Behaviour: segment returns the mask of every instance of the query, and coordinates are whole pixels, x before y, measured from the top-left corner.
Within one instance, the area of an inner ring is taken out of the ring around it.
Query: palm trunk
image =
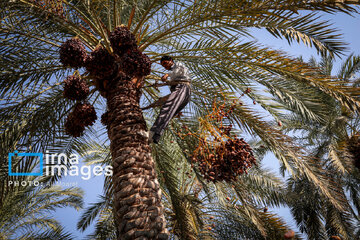
[[[144,240],[149,239],[168,239],[168,234],[161,201],[161,190],[158,182],[150,147],[147,142],[146,138],[137,133],[142,130],[147,130],[146,123],[144,119],[139,105],[140,91],[132,81],[121,79],[114,79],[108,89],[106,95],[109,114],[108,134],[110,141],[110,147],[112,158],[113,169],[114,209],[114,216],[117,229],[117,239],[140,239]]]

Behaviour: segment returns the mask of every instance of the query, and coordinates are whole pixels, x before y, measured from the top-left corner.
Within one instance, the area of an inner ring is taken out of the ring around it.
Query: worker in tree
[[[163,76],[162,76],[161,80],[169,85],[171,93],[164,104],[163,104],[159,115],[155,121],[148,134],[149,142],[157,143],[172,118],[177,114],[187,105],[191,98],[191,85],[190,87],[191,79],[187,67],[182,63],[174,60],[169,56],[163,56],[160,61],[160,64],[167,70],[171,71]],[[170,81],[166,80],[170,77]]]

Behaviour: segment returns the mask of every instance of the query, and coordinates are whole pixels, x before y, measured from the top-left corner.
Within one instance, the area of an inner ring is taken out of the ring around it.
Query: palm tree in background
[[[0,87],[3,104],[0,117],[1,127],[4,132],[14,125],[24,122],[17,142],[26,148],[43,150],[45,146],[60,142],[71,148],[75,140],[63,135],[64,116],[70,111],[74,104],[62,97],[61,85],[64,77],[72,72],[59,63],[58,51],[61,44],[70,37],[78,37],[87,47],[87,51],[93,51],[99,44],[113,55],[113,50],[109,41],[109,33],[121,24],[126,24],[135,36],[140,50],[146,53],[155,64],[166,53],[185,62],[194,75],[194,95],[190,110],[181,121],[173,123],[168,134],[179,132],[184,123],[189,129],[217,129],[216,123],[204,117],[200,128],[198,118],[206,115],[214,100],[222,102],[226,106],[230,106],[239,95],[250,87],[249,99],[258,104],[277,120],[279,114],[274,106],[268,103],[262,89],[277,90],[274,83],[280,79],[286,84],[302,83],[310,88],[318,90],[340,102],[348,111],[358,111],[359,103],[354,97],[360,92],[356,88],[344,86],[325,75],[319,73],[310,65],[288,56],[284,53],[264,47],[258,42],[248,37],[251,27],[264,28],[277,37],[293,41],[303,42],[308,46],[313,46],[323,55],[339,55],[345,47],[329,24],[318,20],[315,11],[357,13],[357,9],[348,4],[357,2],[269,1],[141,1],[135,3],[131,1],[9,1],[1,0],[1,50],[4,56],[0,59],[2,80]],[[113,85],[104,95],[106,102],[94,86],[87,101],[94,103],[97,109],[105,109],[105,103],[114,119],[106,128],[110,141],[110,150],[114,173],[111,185],[106,186],[113,197],[114,222],[116,226],[118,239],[134,239],[144,237],[151,239],[166,239],[167,235],[161,202],[161,193],[156,178],[150,146],[137,134],[142,130],[146,130],[146,123],[139,105],[141,92],[144,105],[150,103],[159,95],[155,88],[140,88],[159,79],[161,72],[157,65],[153,64],[152,73],[144,78],[136,79],[138,84],[110,79]],[[287,171],[295,178],[304,177],[317,186],[336,208],[341,209],[341,198],[327,186],[328,178],[324,175],[317,176],[313,160],[278,129],[263,119],[261,115],[246,103],[235,105],[228,121],[241,130],[261,139],[266,149],[273,152]],[[189,161],[189,155],[197,144],[196,139],[190,137],[183,139],[178,137],[174,140],[181,147],[183,156]],[[86,72],[80,72],[88,84],[95,85],[95,80]],[[307,116],[318,122],[321,117],[320,112],[312,112]],[[301,10],[315,10],[302,15],[297,14]],[[298,104],[305,105],[307,98],[299,99]],[[9,144],[7,150],[12,151],[17,145]],[[149,110],[148,117],[153,118],[155,110]],[[165,178],[171,176],[168,171],[162,169]],[[128,129],[122,125],[125,120],[129,122]],[[96,129],[99,136],[106,131]],[[200,173],[195,168],[196,176],[200,178]],[[226,94],[225,100],[220,92]]]
[[[82,208],[83,202],[83,192],[78,188],[70,188],[62,189],[58,186],[45,187],[41,188],[32,186],[30,187],[26,187],[14,189],[5,196],[2,197],[0,224],[0,239],[50,239],[54,240],[59,239],[73,239],[72,234],[64,231],[64,229],[54,216],[49,216],[48,214],[60,208],[67,207],[72,207],[78,210]],[[26,179],[30,181],[33,179]]]
[[[355,163],[357,157],[352,154],[349,148],[351,144],[350,140],[353,135],[358,134],[358,128],[359,116],[358,112],[352,113],[346,110],[339,102],[317,90],[313,90],[312,95],[314,99],[323,99],[325,104],[321,109],[315,111],[328,113],[317,123],[303,117],[305,112],[304,107],[295,105],[296,100],[284,95],[278,94],[276,97],[278,102],[292,113],[283,116],[282,120],[285,124],[284,131],[290,132],[296,136],[298,144],[307,148],[310,154],[319,159],[316,167],[319,172],[323,172],[333,179],[331,185],[342,197],[344,210],[341,211],[333,206],[323,195],[312,182],[302,178],[296,179],[288,179],[289,206],[292,214],[302,232],[307,234],[309,239],[327,239],[332,236],[341,236],[341,239],[359,239],[359,233],[359,185],[360,173]],[[357,74],[360,69],[360,58],[352,54],[345,59],[335,77],[342,81],[343,86],[356,87],[359,81]],[[333,75],[333,58],[325,57],[318,62],[312,57],[308,63],[318,67],[322,74]],[[283,86],[290,94],[296,91],[298,99],[302,97],[301,89],[306,86]]]
[[[1,158],[0,165],[0,239],[41,239],[45,240],[74,239],[72,233],[66,232],[53,213],[60,208],[71,207],[79,211],[83,206],[83,191],[77,187],[64,188],[52,184],[58,179],[58,175],[52,176],[8,176],[8,149],[26,149],[19,140],[25,133],[22,131],[25,124],[24,122],[19,122],[3,131],[0,137]],[[12,171],[20,173],[32,172],[39,165],[35,159],[26,159],[26,161],[20,157],[12,157]],[[65,153],[68,149],[61,144],[54,144],[52,148]],[[34,150],[30,148],[29,151]]]
[[[0,239],[50,239],[54,240],[63,239],[73,239],[72,234],[64,231],[63,227],[54,216],[48,215],[60,208],[71,207],[79,211],[83,206],[83,191],[79,188],[75,187],[67,188],[61,188],[60,186],[50,185],[50,180],[46,177],[22,176],[7,176],[7,171],[1,171],[0,176],[2,193],[0,197]],[[29,169],[27,164],[23,164],[18,169],[19,172],[24,172]],[[1,169],[5,166],[2,164]],[[36,182],[39,184],[37,187]]]

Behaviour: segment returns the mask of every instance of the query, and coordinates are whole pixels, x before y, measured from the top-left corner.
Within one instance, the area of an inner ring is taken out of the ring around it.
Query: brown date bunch
[[[223,135],[224,135],[224,134],[229,136],[232,129],[232,125],[231,124],[228,126],[220,126],[219,129]]]
[[[182,127],[186,133],[178,133],[179,137],[183,138],[191,135],[199,140],[198,145],[190,157],[194,165],[196,165],[203,176],[206,179],[213,182],[224,181],[228,182],[235,181],[238,176],[247,172],[247,170],[256,164],[256,159],[249,144],[242,138],[240,139],[231,132],[234,125],[231,124],[225,124],[226,121],[230,122],[230,114],[234,111],[238,101],[234,100],[228,107],[225,102],[219,104],[214,98],[212,109],[212,111],[204,118],[208,120],[207,125],[203,127],[208,129],[209,134],[204,134],[203,130],[198,133],[192,133],[187,126]]]
[[[85,127],[77,118],[75,114],[71,113],[70,113],[67,118],[64,125],[65,129],[65,132],[69,135],[75,137],[79,137],[83,135],[84,133]]]
[[[117,70],[117,65],[115,61],[115,57],[110,54],[106,49],[101,46],[97,46],[91,53],[88,57],[86,61],[86,70],[90,72],[90,74],[91,74],[99,78],[105,78],[109,77],[114,74]]]
[[[93,125],[97,118],[96,112],[94,106],[88,103],[77,103],[75,106],[73,113],[74,114],[76,115],[78,120],[81,121],[84,126],[86,126]]]
[[[46,11],[47,17],[51,16],[48,14],[51,13],[59,16],[60,17],[64,17],[64,10],[65,10],[63,5],[62,0],[30,0],[32,3],[42,8],[42,9]]]
[[[101,123],[105,126],[107,126],[110,122],[110,118],[109,111],[106,111],[106,112],[102,114],[101,119]]]
[[[91,104],[87,103],[82,103],[78,102],[75,106],[73,111],[69,114],[64,126],[65,128],[66,133],[74,137],[78,137],[82,136],[86,126],[92,125],[96,121],[97,117],[95,109]]]
[[[204,177],[209,181],[215,182],[220,181],[225,181],[227,182],[236,181],[236,177],[244,173],[247,173],[247,169],[248,169],[254,165],[256,165],[256,160],[252,152],[250,145],[241,138],[240,139],[236,138],[229,139],[224,143],[221,144],[212,151],[207,154],[192,157],[193,161],[197,162],[199,166],[200,171]]]
[[[136,48],[136,42],[135,37],[127,27],[123,26],[119,26],[114,29],[110,34],[109,40],[114,51],[117,55],[121,57],[124,53],[130,49],[135,48]]]
[[[64,89],[63,96],[71,100],[85,100],[89,93],[89,87],[84,79],[83,79],[78,75],[72,75],[67,77],[64,81]]]
[[[350,152],[353,158],[353,162],[354,166],[360,170],[360,140],[359,135],[353,135],[348,141],[347,143],[349,152]]]
[[[79,38],[71,38],[64,42],[61,46],[59,50],[60,57],[60,61],[64,66],[68,66],[74,68],[79,68],[84,66],[87,58],[87,55],[85,47]]]
[[[140,77],[145,76],[150,74],[151,70],[151,62],[148,56],[137,49],[133,49],[129,50],[123,55],[121,63],[121,67],[124,72],[128,75],[133,76],[138,76]]]

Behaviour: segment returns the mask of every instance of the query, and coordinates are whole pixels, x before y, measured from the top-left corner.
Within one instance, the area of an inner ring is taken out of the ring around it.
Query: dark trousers
[[[187,105],[191,98],[191,89],[190,85],[184,84],[177,84],[176,86],[171,88],[171,93],[169,97],[162,107],[159,116],[158,116],[150,130],[154,132],[156,134],[162,135],[167,126],[172,118],[177,114]]]

